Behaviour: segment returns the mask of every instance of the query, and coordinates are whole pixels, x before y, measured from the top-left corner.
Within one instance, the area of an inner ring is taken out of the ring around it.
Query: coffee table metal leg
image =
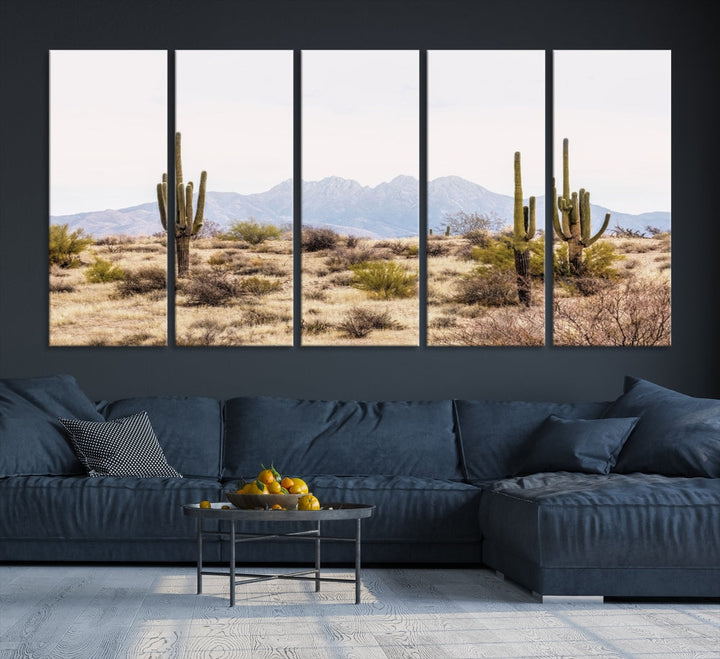
[[[321,560],[321,550],[320,527],[320,521],[317,521],[317,537],[315,541],[315,591],[319,593],[321,584],[320,580]]]
[[[355,554],[355,603],[359,604],[361,600],[361,582],[360,578],[361,566],[361,519],[357,518],[356,523]]]
[[[202,594],[202,565],[203,561],[202,552],[203,541],[202,536],[202,518],[198,516],[197,521],[197,594]]]
[[[235,606],[235,561],[236,563],[235,554],[236,545],[235,528],[235,520],[230,520],[230,564],[229,568],[230,580],[230,607]]]

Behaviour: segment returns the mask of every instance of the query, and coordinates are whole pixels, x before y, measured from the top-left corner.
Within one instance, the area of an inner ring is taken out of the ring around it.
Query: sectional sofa
[[[202,397],[152,396],[110,401],[90,401],[70,375],[0,380],[0,561],[155,562],[193,562],[196,549],[194,524],[182,514],[181,505],[205,499],[219,501],[240,479],[253,477],[262,465],[272,462],[286,474],[304,477],[321,501],[375,503],[377,513],[362,526],[364,563],[416,565],[484,565],[542,595],[670,596],[720,597],[720,401],[690,397],[637,378],[626,378],[624,392],[613,402],[562,403],[462,400],[361,402],[242,397],[219,400]],[[239,550],[238,560],[246,563],[309,562],[311,548],[294,543],[248,543]],[[226,543],[205,542],[205,561],[226,560]],[[335,543],[323,550],[327,561],[349,562],[348,547]]]

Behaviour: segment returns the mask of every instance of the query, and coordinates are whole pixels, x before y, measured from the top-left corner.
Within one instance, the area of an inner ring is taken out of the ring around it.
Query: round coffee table
[[[200,508],[198,504],[183,504],[184,514],[197,519],[197,593],[202,594],[202,575],[216,575],[230,577],[230,607],[235,605],[235,586],[273,579],[311,580],[315,582],[315,590],[319,592],[321,581],[355,583],[355,603],[359,605],[361,594],[361,523],[363,519],[371,517],[375,509],[374,505],[343,503],[325,503],[321,510],[313,511],[289,510],[250,510],[235,508],[224,502],[211,503],[211,508]],[[236,572],[236,544],[249,541],[266,540],[276,538],[287,538],[297,540],[309,540],[315,542],[315,565],[313,569],[280,574],[249,574]],[[355,543],[355,579],[321,577],[321,543],[322,540]],[[204,536],[214,536],[229,540],[230,555],[228,572],[204,570],[202,549]],[[284,533],[245,533],[236,531],[236,522],[253,522],[282,523],[299,521],[312,523],[309,530]],[[343,537],[320,535],[321,522],[331,522],[341,520],[356,520],[354,537]],[[204,530],[202,522],[207,519],[229,522],[229,532]],[[243,581],[237,581],[236,577],[243,577]]]

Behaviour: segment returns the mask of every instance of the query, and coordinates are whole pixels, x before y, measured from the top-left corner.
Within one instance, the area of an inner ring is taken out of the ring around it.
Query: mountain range
[[[302,182],[303,224],[328,227],[342,234],[378,238],[389,238],[417,235],[419,182],[411,176],[400,176],[374,187],[364,186],[354,180],[333,176],[321,180]],[[511,224],[513,215],[513,197],[495,193],[477,184],[456,176],[445,176],[428,182],[428,226],[438,232],[443,230],[445,215],[462,211],[495,217],[503,224]],[[210,192],[206,194],[205,218],[225,229],[233,222],[253,217],[258,223],[292,224],[292,180],[287,180],[265,192],[245,195],[233,192]],[[83,228],[86,233],[99,238],[109,235],[151,235],[161,230],[157,204],[151,202],[123,209],[95,211],[50,217],[51,224],[68,224],[71,229]],[[619,226],[641,232],[648,225],[664,230],[670,230],[670,212],[651,212],[634,215],[617,212],[592,204],[593,225],[596,230],[603,221],[606,212],[611,212],[610,228]],[[542,227],[545,210],[544,195],[537,198],[537,223]]]

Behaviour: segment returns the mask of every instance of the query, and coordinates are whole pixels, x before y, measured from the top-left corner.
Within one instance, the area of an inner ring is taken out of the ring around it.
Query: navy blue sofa
[[[627,377],[624,392],[615,402],[567,403],[477,401],[467,400],[362,402],[243,397],[221,400],[199,397],[155,396],[91,402],[71,376],[0,380],[0,561],[155,562],[193,562],[196,550],[194,524],[182,514],[181,505],[206,499],[221,501],[240,479],[254,477],[262,463],[274,462],[285,474],[303,476],[320,500],[373,503],[378,513],[363,524],[363,556],[366,564],[484,564],[539,594],[720,597],[720,400],[691,398],[642,380]],[[183,478],[89,477],[73,452],[59,417],[98,421],[122,418],[145,410],[168,462]],[[242,546],[237,560],[249,563],[310,561],[312,548],[294,543],[251,543]],[[225,544],[208,540],[204,553],[207,561],[227,560]],[[327,561],[350,562],[346,545],[327,544]]]

